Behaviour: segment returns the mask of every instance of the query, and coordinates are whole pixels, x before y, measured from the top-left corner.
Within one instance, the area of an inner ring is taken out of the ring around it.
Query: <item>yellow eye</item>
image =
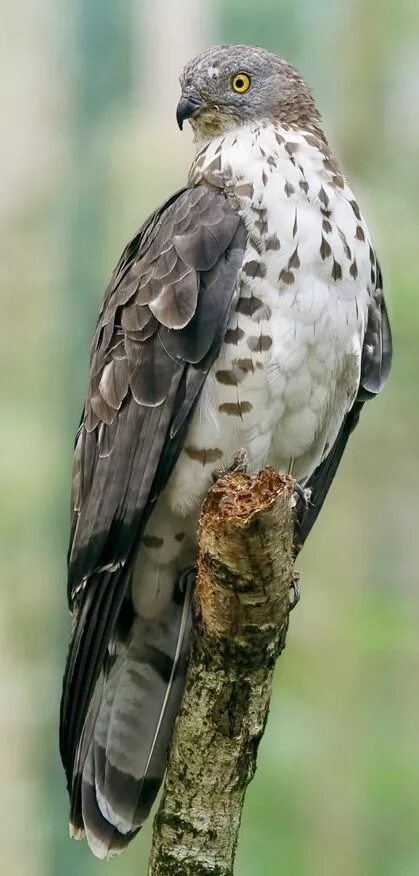
[[[239,94],[243,94],[247,92],[251,86],[251,82],[250,78],[246,73],[240,72],[232,77],[231,82],[231,86],[234,91]]]

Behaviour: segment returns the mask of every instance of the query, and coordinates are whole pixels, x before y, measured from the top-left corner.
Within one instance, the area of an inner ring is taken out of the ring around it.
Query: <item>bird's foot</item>
[[[235,455],[230,466],[224,469],[216,469],[212,474],[213,483],[214,483],[227,474],[238,474],[236,473],[246,474],[248,465],[248,455],[245,448],[241,448]]]
[[[289,612],[291,612],[297,605],[300,600],[300,595],[299,580],[300,576],[298,572],[294,570],[290,587],[290,599]]]
[[[295,507],[298,513],[301,508],[305,512],[309,506],[311,495],[311,490],[302,487],[296,480],[294,484],[295,502]]]
[[[296,537],[301,528],[310,504],[311,494],[311,490],[303,487],[297,482],[294,483],[294,524]]]

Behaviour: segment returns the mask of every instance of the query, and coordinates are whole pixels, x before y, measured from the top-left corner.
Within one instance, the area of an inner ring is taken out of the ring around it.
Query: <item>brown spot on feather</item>
[[[243,272],[248,276],[252,278],[264,278],[266,274],[266,266],[261,262],[256,260],[252,260],[245,263],[242,268]]]
[[[301,263],[300,264],[300,259],[298,253],[298,243],[294,251],[289,260],[288,265],[288,269],[295,268],[299,268]]]
[[[143,537],[143,542],[146,547],[150,548],[157,549],[162,547],[164,543],[164,539],[160,537],[153,535],[146,535],[146,533]]]
[[[216,380],[220,383],[224,385],[233,386],[237,386],[244,379],[244,375],[240,368],[234,368],[228,369],[223,369],[217,370],[215,374]]]
[[[349,261],[352,257],[351,250],[347,242],[346,236],[342,229],[338,228],[338,231],[343,244],[345,254]]]
[[[268,335],[262,334],[258,336],[249,336],[247,340],[248,347],[254,352],[264,352],[268,350],[272,345],[272,338]]]
[[[280,273],[279,277],[279,281],[283,282],[287,285],[291,285],[294,283],[295,279],[293,272],[286,269],[283,269]]]
[[[265,245],[265,249],[268,250],[278,250],[282,247],[281,246],[280,242],[276,233],[273,234],[266,238]]]
[[[318,195],[319,199],[326,209],[329,205],[329,199],[323,187],[324,186],[322,186],[319,191]]]
[[[242,338],[244,337],[245,333],[238,325],[235,329],[227,329],[224,338],[225,343],[230,344],[237,345]]]
[[[204,466],[217,461],[222,458],[223,454],[222,450],[218,448],[200,448],[190,445],[184,448],[186,455],[191,459],[200,463]]]
[[[330,256],[332,251],[330,245],[326,239],[322,235],[322,240],[320,248],[320,254],[322,259],[325,260]]]
[[[356,279],[358,275],[358,269],[357,265],[356,260],[354,260],[351,265],[350,268],[350,273],[354,280],[355,279]]]
[[[246,372],[254,371],[253,360],[252,358],[238,358],[234,360],[233,365],[235,365],[243,371]]]
[[[340,263],[336,261],[335,257],[333,260],[332,274],[332,278],[336,281],[342,279],[342,269]]]
[[[236,416],[242,418],[243,414],[247,413],[251,411],[253,406],[250,402],[246,401],[234,403],[224,403],[219,406],[219,411],[225,413],[230,416]]]
[[[255,313],[263,307],[263,301],[254,295],[250,297],[240,297],[237,305],[236,310],[244,315],[252,317]]]
[[[349,202],[355,215],[359,222],[360,220],[361,222],[361,215],[359,207],[356,201],[354,200],[349,201]]]

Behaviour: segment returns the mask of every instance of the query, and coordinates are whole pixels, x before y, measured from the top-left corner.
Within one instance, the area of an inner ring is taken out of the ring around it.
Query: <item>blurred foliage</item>
[[[159,31],[169,21],[176,51],[179,27],[194,52],[214,40],[258,43],[279,52],[298,66],[314,88],[329,134],[367,214],[382,262],[395,337],[395,367],[388,391],[364,414],[323,514],[301,560],[302,600],[292,619],[287,649],[278,669],[269,725],[260,748],[258,772],[247,795],[238,851],[237,876],[284,873],[294,876],[415,876],[419,872],[418,643],[417,543],[419,470],[417,365],[419,328],[418,164],[419,8],[416,0],[335,3],[331,0],[216,0],[167,0],[77,1],[21,0],[19,18],[4,2],[0,6],[0,97],[4,97],[1,223],[3,417],[1,453],[3,590],[0,619],[2,721],[0,727],[2,862],[9,875],[95,876],[102,865],[66,836],[67,802],[57,749],[57,710],[68,632],[65,596],[65,562],[72,441],[86,381],[88,345],[105,282],[127,238],[157,202],[183,182],[192,151],[190,139],[179,137],[172,119],[177,89]],[[121,859],[110,865],[116,876],[145,874],[150,837],[149,825]],[[156,107],[153,93],[168,96]]]

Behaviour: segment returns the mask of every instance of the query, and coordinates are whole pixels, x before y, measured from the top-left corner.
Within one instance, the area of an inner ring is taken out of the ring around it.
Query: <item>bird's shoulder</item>
[[[111,425],[126,396],[130,391],[138,403],[157,403],[157,398],[150,399],[142,379],[139,365],[144,357],[144,351],[166,334],[169,348],[173,347],[173,333],[187,328],[196,313],[201,284],[200,277],[215,268],[221,256],[231,245],[241,222],[240,216],[222,190],[202,181],[190,185],[176,193],[150,216],[125,247],[107,287],[91,345],[89,386],[87,392],[84,422],[89,432],[101,423]],[[163,381],[159,389],[159,395],[164,390]]]

